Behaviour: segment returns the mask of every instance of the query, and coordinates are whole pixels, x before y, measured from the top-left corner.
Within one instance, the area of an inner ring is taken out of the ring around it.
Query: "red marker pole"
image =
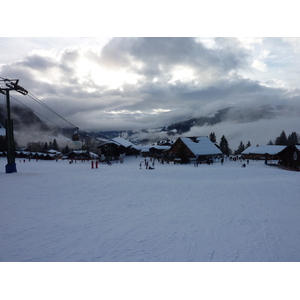
[[[91,161],[91,168],[94,169],[94,161]]]

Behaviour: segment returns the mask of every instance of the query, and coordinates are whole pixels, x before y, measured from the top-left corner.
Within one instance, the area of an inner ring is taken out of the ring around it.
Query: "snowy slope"
[[[264,262],[300,261],[300,218],[299,185],[300,173],[287,171],[268,166],[261,162],[251,161],[247,168],[240,168],[241,162],[216,163],[212,165],[201,165],[197,168],[192,165],[156,164],[154,170],[139,169],[140,158],[130,157],[122,164],[100,165],[98,169],[91,169],[91,164],[87,162],[70,164],[66,161],[17,161],[17,173],[9,174],[4,173],[6,161],[5,157],[0,159],[0,185],[1,193],[0,206],[0,261],[36,261],[43,262],[59,261],[122,262],[126,261],[169,262],[249,261]]]

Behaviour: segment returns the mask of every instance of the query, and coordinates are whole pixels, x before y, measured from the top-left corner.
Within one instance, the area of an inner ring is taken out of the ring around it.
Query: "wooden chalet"
[[[79,150],[75,151],[72,151],[66,154],[62,157],[62,159],[77,160],[87,160],[98,159],[99,156],[96,154],[92,152],[85,150]]]
[[[187,163],[198,160],[200,162],[210,160],[214,157],[221,156],[222,154],[221,150],[213,143],[211,142],[209,138],[202,136],[198,137],[181,137],[177,139],[170,149],[165,152],[174,158],[174,162]]]
[[[134,144],[133,144],[125,139],[120,137],[118,137],[110,140],[98,146],[97,148],[100,149],[101,156],[103,160],[118,160],[126,155],[138,155],[140,151],[136,149]]]
[[[300,146],[298,145],[292,145],[288,146],[284,149],[278,154],[280,158],[280,164],[285,167],[286,167],[299,171],[300,169]]]
[[[260,146],[252,147],[251,146],[246,149],[241,153],[244,158],[247,159],[265,160],[266,162],[269,160],[278,160],[279,158],[279,153],[287,147],[288,146],[282,145],[264,145]]]
[[[137,148],[139,147],[140,149],[140,153],[142,157],[148,157],[161,158],[165,156],[166,155],[165,152],[171,148],[171,146],[165,145],[166,146],[160,145],[143,145],[145,146],[137,146]]]

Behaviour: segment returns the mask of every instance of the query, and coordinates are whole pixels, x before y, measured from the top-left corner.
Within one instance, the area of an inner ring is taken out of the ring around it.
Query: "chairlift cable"
[[[28,96],[33,100],[37,102],[39,104],[43,106],[43,107],[47,109],[54,114],[76,129],[78,135],[78,130],[79,128],[67,120],[50,107],[39,99],[34,95],[30,92],[28,90],[27,96]],[[59,126],[47,118],[42,115],[38,113],[32,109],[32,111],[33,111],[49,121],[55,125],[59,127],[61,126]],[[15,98],[13,97],[11,97],[23,105],[31,109],[31,108],[27,106]],[[5,80],[6,79],[0,76],[1,79]]]
[[[71,125],[71,126],[76,128],[78,126],[76,126],[67,120],[59,114],[46,104],[43,102],[30,92],[28,92],[27,96],[28,96],[35,101],[44,107],[57,116],[66,122]]]
[[[46,117],[36,111],[22,102],[15,98],[16,97],[11,96],[10,97],[24,106],[28,108],[34,112],[36,114],[37,114],[47,120],[53,124],[58,127],[62,127],[58,125]]]

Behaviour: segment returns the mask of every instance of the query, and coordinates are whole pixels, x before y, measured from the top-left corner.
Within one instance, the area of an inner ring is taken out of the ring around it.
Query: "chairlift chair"
[[[76,129],[74,132],[72,136],[72,141],[77,142],[80,140],[79,132],[79,128],[77,126]]]

